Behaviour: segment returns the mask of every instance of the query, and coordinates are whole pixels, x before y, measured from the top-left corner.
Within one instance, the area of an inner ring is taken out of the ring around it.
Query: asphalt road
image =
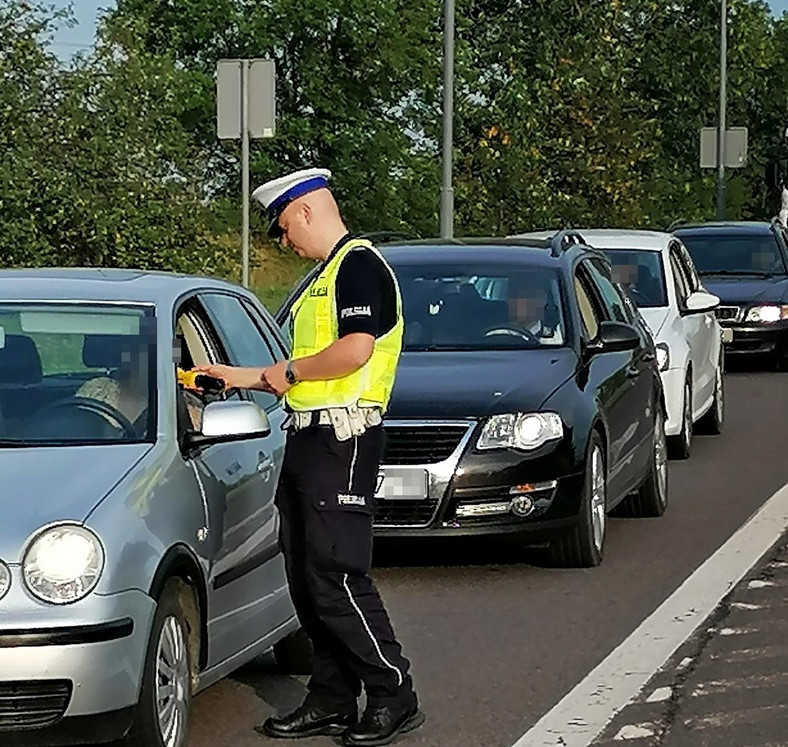
[[[428,722],[397,744],[436,747],[508,747],[609,653],[788,479],[788,462],[785,458],[788,404],[788,374],[737,371],[727,375],[728,409],[725,433],[716,437],[696,437],[691,460],[670,465],[670,507],[665,517],[653,520],[611,519],[604,563],[594,570],[554,570],[541,565],[541,550],[482,545],[391,545],[378,548],[375,575],[407,655],[412,659],[414,677]],[[269,661],[262,659],[197,697],[194,730],[188,747],[272,747],[279,742],[258,737],[251,727],[275,710],[293,707],[302,699],[304,679],[278,676]],[[306,747],[333,744],[327,737],[300,741]]]

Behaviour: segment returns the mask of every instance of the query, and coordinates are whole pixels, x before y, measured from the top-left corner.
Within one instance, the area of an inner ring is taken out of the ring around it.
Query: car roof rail
[[[683,219],[677,219],[670,223],[665,230],[666,233],[671,233],[677,228],[681,226],[688,226],[692,224],[690,222]]]
[[[551,255],[556,258],[573,246],[588,246],[585,240],[579,231],[571,229],[565,229],[556,233],[550,241]]]

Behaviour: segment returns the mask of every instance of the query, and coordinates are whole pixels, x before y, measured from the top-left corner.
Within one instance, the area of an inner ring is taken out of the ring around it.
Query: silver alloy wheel
[[[655,463],[657,482],[658,497],[661,505],[664,506],[667,500],[667,449],[663,415],[659,415],[655,425]]]
[[[604,464],[600,447],[595,447],[591,455],[591,512],[593,539],[597,552],[601,553],[604,542],[606,527],[606,480],[604,472]]]
[[[184,633],[180,623],[173,615],[165,619],[159,638],[156,661],[156,679],[155,692],[160,734],[163,744],[167,747],[182,747],[185,737],[188,713],[187,708],[188,693],[190,685],[190,678],[188,658]]]
[[[724,418],[724,387],[722,370],[718,367],[716,375],[716,397],[715,399],[716,415],[718,423],[722,423]]]

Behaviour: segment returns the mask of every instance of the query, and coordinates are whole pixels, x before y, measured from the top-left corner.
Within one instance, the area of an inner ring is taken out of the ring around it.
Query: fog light
[[[515,515],[523,517],[529,515],[532,511],[534,507],[533,500],[527,495],[525,496],[521,496],[514,498],[511,502],[511,510]]]

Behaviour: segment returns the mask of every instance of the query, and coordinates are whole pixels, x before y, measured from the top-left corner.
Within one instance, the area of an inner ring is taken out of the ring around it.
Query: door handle
[[[651,362],[655,360],[657,356],[653,353],[649,352],[645,352],[642,357],[642,359],[646,362]]]
[[[257,466],[257,471],[263,476],[266,481],[269,477],[274,465],[272,457],[261,452],[259,454],[259,460]]]
[[[638,367],[633,365],[629,365],[626,369],[626,374],[628,378],[635,378],[639,375],[640,371]]]

